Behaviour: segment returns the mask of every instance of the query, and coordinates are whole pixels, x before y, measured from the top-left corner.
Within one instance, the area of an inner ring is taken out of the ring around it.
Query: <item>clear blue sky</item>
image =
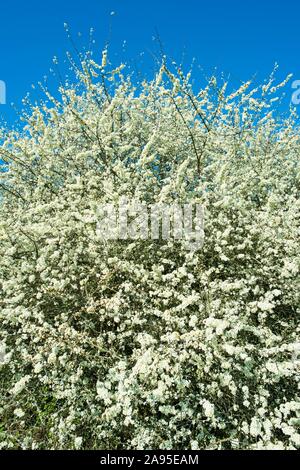
[[[0,4],[0,44],[1,48],[0,79],[7,83],[7,105],[0,105],[0,114],[11,123],[17,117],[8,104],[13,101],[20,109],[22,97],[31,89],[31,83],[37,83],[49,70],[53,55],[63,58],[65,53],[70,47],[63,26],[64,22],[68,23],[74,32],[74,37],[80,31],[84,36],[76,39],[78,45],[86,43],[90,27],[95,28],[95,38],[100,51],[105,41],[110,38],[113,53],[116,60],[134,59],[137,68],[143,71],[152,67],[152,60],[149,51],[157,52],[157,46],[152,38],[157,27],[167,52],[179,61],[185,51],[187,64],[194,56],[208,74],[215,67],[231,76],[235,83],[246,80],[255,74],[264,79],[271,71],[276,60],[280,66],[279,79],[288,73],[294,73],[296,79],[300,79],[300,0],[254,0],[250,1],[226,0],[154,0],[148,1],[126,0],[15,0],[10,2],[6,0]],[[126,39],[127,45],[125,50],[122,45]],[[109,16],[113,10],[115,15]]]

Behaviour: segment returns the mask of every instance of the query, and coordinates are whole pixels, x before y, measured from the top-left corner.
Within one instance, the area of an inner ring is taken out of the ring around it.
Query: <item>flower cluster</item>
[[[21,132],[1,130],[0,155],[7,167],[0,174],[0,422],[0,449],[295,449],[300,446],[299,360],[300,266],[300,184],[299,135],[295,114],[279,121],[272,107],[278,89],[273,78],[256,89],[249,83],[230,93],[214,78],[197,93],[180,69],[173,73],[165,63],[152,80],[133,85],[122,67],[110,71],[107,49],[99,66],[87,57],[76,67],[78,83],[60,89],[61,99],[56,99],[46,89],[48,103],[30,107],[25,128]],[[97,235],[97,209],[100,204],[117,204],[122,196],[151,204],[201,204],[205,209],[205,241],[202,248],[194,252],[187,251],[180,240],[105,240]]]

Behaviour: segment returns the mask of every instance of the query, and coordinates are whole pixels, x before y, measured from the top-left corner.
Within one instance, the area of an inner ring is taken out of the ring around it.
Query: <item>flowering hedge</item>
[[[296,449],[300,444],[299,363],[300,261],[299,238],[300,216],[300,143],[297,119],[293,112],[285,119],[276,118],[276,101],[284,82],[276,86],[274,76],[255,89],[249,81],[232,94],[213,77],[200,92],[193,92],[190,77],[163,64],[154,79],[135,85],[121,67],[109,70],[106,51],[100,66],[87,56],[76,69],[78,83],[60,88],[60,100],[46,92],[48,101],[31,107],[22,132],[2,130],[0,154],[8,170],[0,174],[1,203],[0,208],[0,447],[30,449]],[[97,234],[97,207],[104,203],[117,203],[121,195],[153,203],[200,203],[205,209],[205,240],[203,248],[190,253],[180,240],[102,240]]]

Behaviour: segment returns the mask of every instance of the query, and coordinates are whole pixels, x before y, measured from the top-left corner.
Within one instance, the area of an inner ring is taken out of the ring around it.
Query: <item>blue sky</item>
[[[44,2],[40,0],[16,0],[12,2],[6,1],[0,3],[0,44],[1,48],[0,73],[0,80],[5,81],[7,88],[7,105],[0,105],[0,113],[10,124],[18,117],[8,104],[14,102],[21,109],[21,100],[31,88],[31,83],[36,83],[48,74],[53,56],[57,56],[63,60],[65,52],[71,48],[62,25],[66,22],[70,25],[79,48],[88,42],[88,33],[91,26],[95,29],[96,49],[100,52],[106,40],[110,40],[113,58],[117,61],[132,60],[132,64],[143,73],[154,67],[151,52],[157,52],[158,47],[153,38],[157,29],[164,44],[165,51],[180,62],[183,54],[187,65],[194,57],[207,75],[215,68],[232,77],[232,81],[237,84],[257,74],[258,79],[263,79],[271,72],[275,62],[280,63],[279,79],[289,73],[294,73],[295,79],[300,79],[300,0],[254,0],[250,1],[226,0],[203,1],[199,0],[153,0],[149,1],[127,0],[53,0]],[[78,32],[82,32],[82,38],[76,37]]]

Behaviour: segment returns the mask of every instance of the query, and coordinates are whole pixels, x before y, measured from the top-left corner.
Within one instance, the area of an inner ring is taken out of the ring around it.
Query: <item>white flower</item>
[[[105,68],[107,64],[107,58],[108,52],[106,48],[104,51],[103,49],[102,56],[102,68]]]
[[[189,325],[190,327],[194,328],[196,325],[198,321],[198,317],[195,315],[194,315],[190,318]]]
[[[76,437],[74,441],[74,446],[76,450],[79,450],[82,446],[83,438],[81,437]]]
[[[41,363],[37,363],[34,367],[34,371],[37,375],[38,374],[43,370],[43,364]]]
[[[24,389],[26,385],[29,381],[30,380],[30,376],[28,375],[26,376],[25,376],[18,381],[10,391],[12,395],[17,395]]]
[[[19,409],[15,409],[14,411],[14,415],[20,418],[22,418],[25,414],[23,410],[18,408]]]
[[[56,362],[57,358],[56,354],[53,352],[49,354],[47,361],[50,364],[54,364]]]
[[[300,447],[300,435],[299,433],[295,433],[291,435],[291,439],[294,444],[298,447]]]
[[[261,433],[261,422],[255,417],[253,418],[252,418],[250,426],[250,432],[251,436],[256,437],[260,435]]]
[[[204,400],[202,404],[204,411],[206,417],[211,418],[214,416],[215,408],[213,404],[206,400]]]
[[[0,342],[0,365],[5,362],[6,349],[6,345],[5,344]]]
[[[200,448],[200,447],[197,441],[195,440],[194,439],[191,443],[191,450],[199,450]]]
[[[272,311],[274,308],[274,304],[266,300],[258,303],[258,308],[263,311]]]

